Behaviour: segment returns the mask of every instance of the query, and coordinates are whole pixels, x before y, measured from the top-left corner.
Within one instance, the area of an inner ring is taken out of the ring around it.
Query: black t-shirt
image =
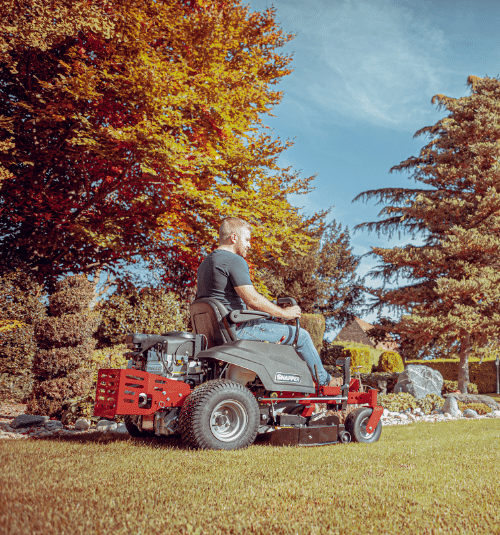
[[[221,249],[217,249],[207,256],[201,264],[197,272],[197,298],[210,297],[214,298],[220,301],[229,311],[233,310],[246,309],[246,306],[242,300],[234,289],[235,287],[247,285],[252,285],[250,277],[248,265],[244,258],[234,253]]]

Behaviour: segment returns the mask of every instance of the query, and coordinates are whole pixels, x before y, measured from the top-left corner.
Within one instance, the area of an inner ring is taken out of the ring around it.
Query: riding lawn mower
[[[295,350],[300,324],[296,319],[296,335],[292,345],[238,339],[235,327],[247,321],[270,317],[267,313],[250,310],[234,310],[230,312],[215,298],[200,298],[190,306],[192,332],[169,332],[161,335],[147,334],[128,334],[125,340],[130,351],[127,369],[100,369],[98,375],[94,415],[111,419],[118,415],[123,416],[126,427],[132,437],[142,437],[179,435],[188,447],[203,449],[236,449],[250,446],[259,436],[259,442],[275,445],[292,445],[309,446],[355,442],[373,443],[379,439],[382,428],[381,421],[382,407],[377,406],[377,391],[373,389],[363,392],[358,378],[350,378],[350,358],[335,360],[342,374],[342,386],[321,386],[302,359]],[[294,298],[280,298],[278,304],[296,304]],[[317,406],[325,409],[318,412]]]

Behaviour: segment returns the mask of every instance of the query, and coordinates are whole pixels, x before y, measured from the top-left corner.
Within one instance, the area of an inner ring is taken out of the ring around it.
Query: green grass
[[[239,451],[191,451],[169,442],[134,440],[124,436],[94,434],[81,438],[42,440],[4,441],[0,444],[0,533],[7,535],[89,534],[140,535],[191,533],[204,534],[361,534],[500,533],[500,454],[499,449],[500,419],[384,427],[380,442],[371,445],[355,444],[308,448],[255,446]]]

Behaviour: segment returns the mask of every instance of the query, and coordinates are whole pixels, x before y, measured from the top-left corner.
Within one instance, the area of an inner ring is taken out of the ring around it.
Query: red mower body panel
[[[170,379],[150,373],[132,369],[101,369],[98,373],[98,377],[94,413],[97,417],[112,418],[117,415],[150,415],[166,407],[181,407],[192,390],[189,385],[181,381]]]

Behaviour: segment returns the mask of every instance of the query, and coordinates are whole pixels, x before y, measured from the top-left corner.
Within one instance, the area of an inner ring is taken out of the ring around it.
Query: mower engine
[[[127,354],[129,358],[127,369],[143,371],[170,379],[179,380],[193,387],[198,385],[204,381],[206,371],[202,362],[196,359],[197,354],[203,349],[204,339],[203,335],[186,332],[171,332],[160,335],[142,334],[130,334],[126,336],[127,348],[133,351]]]

